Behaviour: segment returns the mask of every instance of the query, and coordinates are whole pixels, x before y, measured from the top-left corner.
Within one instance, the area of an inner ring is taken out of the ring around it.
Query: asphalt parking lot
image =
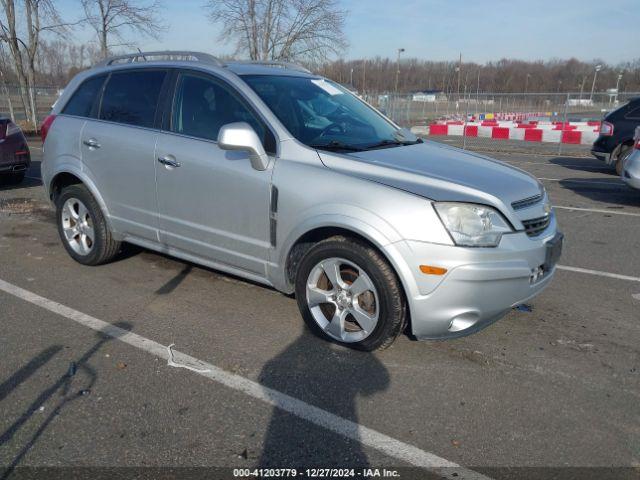
[[[59,241],[53,214],[39,182],[40,145],[32,141],[33,164],[23,185],[0,188],[0,462],[2,478],[19,477],[26,466],[107,467],[350,467],[403,468],[404,477],[426,478],[418,466],[451,478],[473,478],[476,471],[492,478],[550,478],[549,466],[559,478],[639,478],[640,466],[640,193],[627,187],[596,159],[519,154],[495,154],[498,158],[540,177],[551,196],[566,242],[562,265],[551,287],[531,302],[531,311],[516,311],[476,335],[447,342],[418,342],[402,335],[389,350],[370,354],[341,349],[306,333],[294,299],[262,286],[141,249],[128,246],[116,262],[100,267],[82,267],[68,256]],[[176,363],[188,362],[196,371],[167,365],[167,346],[174,343]]]

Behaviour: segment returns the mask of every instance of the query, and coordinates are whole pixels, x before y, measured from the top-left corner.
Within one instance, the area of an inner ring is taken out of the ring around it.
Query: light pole
[[[623,72],[622,72],[618,75],[617,80],[616,86],[615,101],[615,105],[619,104],[618,103],[618,101],[619,85],[621,80],[623,76]]]
[[[394,90],[394,96],[392,106],[392,119],[394,119],[395,121],[396,104],[398,100],[397,96],[398,94],[398,88],[400,69],[400,54],[406,50],[403,48],[397,48],[397,64],[395,81]]]
[[[398,86],[400,70],[400,54],[406,50],[403,48],[398,48],[397,53],[397,65],[395,83],[394,92],[396,96],[398,92]]]
[[[352,67],[350,70],[350,85],[351,87],[355,86],[353,84],[353,74],[354,70]]]
[[[579,100],[580,98],[580,104],[583,96],[584,85],[586,81],[587,77],[585,76],[584,75],[582,81],[580,84],[580,95]]]
[[[526,75],[525,88],[524,93],[526,94],[528,91],[528,86],[529,80],[531,76],[528,72]]]
[[[592,101],[596,83],[597,75],[599,71],[600,71],[602,67],[601,65],[597,65],[595,68],[594,77],[593,81],[592,86],[590,97],[590,101]]]

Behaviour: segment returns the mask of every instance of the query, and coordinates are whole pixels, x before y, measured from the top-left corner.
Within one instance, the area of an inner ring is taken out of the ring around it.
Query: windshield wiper
[[[332,141],[325,144],[312,144],[308,145],[312,148],[332,151],[349,151],[356,152],[363,151],[363,148],[337,141]]]
[[[418,139],[414,141],[404,141],[392,139],[384,139],[379,142],[369,145],[364,148],[365,150],[369,150],[389,147],[411,145],[421,143],[423,143],[421,139]]]

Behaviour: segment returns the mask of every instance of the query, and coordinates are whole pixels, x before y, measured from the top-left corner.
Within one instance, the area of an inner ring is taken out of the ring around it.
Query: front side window
[[[143,70],[112,73],[106,85],[102,100],[99,119],[131,125],[150,128],[154,126],[154,121],[159,97],[163,82],[167,72],[162,70]]]
[[[64,114],[86,117],[90,117],[95,100],[99,95],[106,76],[107,75],[99,75],[85,80],[75,92],[64,108],[62,112]]]
[[[322,78],[270,75],[244,75],[243,79],[262,99],[294,137],[306,145],[316,148],[352,150],[359,150],[417,143],[417,137],[400,130],[373,109],[338,84]]]
[[[224,84],[212,78],[194,74],[182,74],[178,81],[173,110],[171,128],[173,132],[209,140],[217,140],[220,128],[224,125],[236,122],[248,122],[264,142],[266,131],[265,127],[247,107],[241,99]]]

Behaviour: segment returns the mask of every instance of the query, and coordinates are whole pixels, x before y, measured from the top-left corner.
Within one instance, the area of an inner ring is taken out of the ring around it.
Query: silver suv
[[[513,307],[541,292],[551,282],[563,243],[543,185],[526,173],[490,158],[418,139],[339,85],[295,65],[279,63],[224,63],[206,54],[190,52],[153,52],[112,58],[73,78],[43,125],[45,139],[42,175],[46,191],[57,208],[57,227],[69,256],[85,265],[103,264],[117,255],[121,242],[128,242],[265,284],[295,297],[308,327],[324,338],[364,351],[387,347],[405,327],[418,339],[443,339],[474,333],[498,319]]]

